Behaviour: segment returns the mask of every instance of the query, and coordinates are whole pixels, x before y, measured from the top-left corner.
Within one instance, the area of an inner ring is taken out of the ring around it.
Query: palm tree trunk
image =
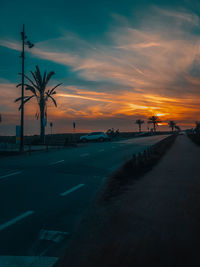
[[[45,133],[44,118],[44,106],[41,102],[40,107],[40,138],[43,145],[45,142]]]
[[[153,123],[154,132],[156,132],[156,123]]]
[[[139,132],[141,132],[141,124],[139,124]]]

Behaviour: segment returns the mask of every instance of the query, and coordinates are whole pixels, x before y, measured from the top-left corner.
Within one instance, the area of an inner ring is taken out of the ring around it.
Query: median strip
[[[0,176],[0,180],[11,176],[17,175],[22,173],[22,171],[18,171],[18,172],[11,173],[6,175]]]
[[[33,214],[35,212],[33,211],[28,211],[18,216],[17,217],[12,219],[1,225],[0,226],[0,231],[1,231],[12,225],[25,218]]]
[[[80,184],[62,193],[60,193],[60,196],[65,196],[69,194],[70,193],[71,193],[84,186],[86,184]]]

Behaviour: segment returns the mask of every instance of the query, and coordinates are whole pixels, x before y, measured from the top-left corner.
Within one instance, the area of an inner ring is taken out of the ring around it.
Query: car
[[[92,132],[92,133],[80,137],[80,141],[84,142],[91,141],[106,141],[110,139],[108,135],[103,132]]]

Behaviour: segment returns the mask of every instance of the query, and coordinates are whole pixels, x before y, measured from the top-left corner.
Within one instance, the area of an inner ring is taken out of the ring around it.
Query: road
[[[144,137],[113,142],[97,143],[86,144],[76,148],[68,148],[55,151],[45,152],[35,152],[30,156],[26,155],[6,158],[1,158],[0,165],[0,241],[0,255],[44,255],[59,256],[62,246],[67,244],[67,240],[71,239],[78,223],[84,213],[91,204],[93,199],[104,180],[108,176],[135,153],[141,152],[147,147],[166,137],[167,136],[160,136]]]

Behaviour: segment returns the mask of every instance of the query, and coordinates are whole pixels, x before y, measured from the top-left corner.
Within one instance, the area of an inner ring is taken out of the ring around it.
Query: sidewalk
[[[153,170],[146,174],[129,187],[125,193],[106,205],[105,203],[96,205],[82,224],[80,231],[68,252],[65,256],[56,266],[93,267],[128,267],[139,266],[152,267],[163,266],[167,267],[200,266],[200,155],[200,148],[194,144],[185,136],[178,136],[174,144]]]

